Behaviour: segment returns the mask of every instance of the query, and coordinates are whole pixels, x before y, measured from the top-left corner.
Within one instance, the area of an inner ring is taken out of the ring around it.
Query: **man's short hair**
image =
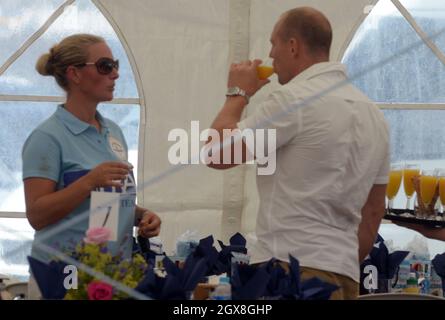
[[[281,35],[284,40],[288,40],[293,37],[300,37],[305,43],[310,52],[316,54],[325,54],[329,56],[332,39],[332,29],[329,21],[322,13],[312,8],[306,7],[293,9],[285,13],[283,17],[281,29]]]

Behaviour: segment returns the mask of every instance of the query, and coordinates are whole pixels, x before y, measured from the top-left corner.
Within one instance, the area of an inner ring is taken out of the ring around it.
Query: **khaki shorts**
[[[329,300],[353,300],[358,298],[359,292],[359,284],[350,278],[346,276],[331,272],[316,269],[305,267],[300,267],[300,275],[302,280],[306,280],[311,278],[316,277],[322,280],[331,284],[337,285],[340,288],[333,292]]]

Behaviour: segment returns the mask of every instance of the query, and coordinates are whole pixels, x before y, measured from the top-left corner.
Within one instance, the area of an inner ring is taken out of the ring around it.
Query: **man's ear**
[[[300,43],[298,39],[293,37],[289,39],[290,49],[293,56],[296,57],[299,55],[300,47]]]
[[[69,81],[75,84],[79,84],[81,79],[81,75],[78,69],[79,68],[77,68],[73,66],[68,66],[67,70],[66,71],[66,76]]]

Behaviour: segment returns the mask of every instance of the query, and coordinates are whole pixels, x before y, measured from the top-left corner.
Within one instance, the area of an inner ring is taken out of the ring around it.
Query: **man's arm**
[[[384,185],[373,185],[369,194],[366,202],[362,210],[362,220],[359,226],[358,236],[359,240],[359,261],[362,262],[372,249],[374,243],[376,239],[379,227],[382,219],[385,213],[385,204],[386,184]]]
[[[242,113],[247,103],[246,99],[241,96],[234,96],[232,97],[227,97],[225,104],[210,127],[218,132],[220,139],[220,148],[216,157],[219,159],[219,164],[214,163],[210,163],[209,167],[216,169],[226,169],[234,167],[237,165],[234,160],[235,150],[235,145],[233,144],[222,147],[224,140],[224,136],[223,132],[225,128],[230,130],[237,129],[237,123],[240,121]],[[231,164],[225,164],[222,157],[228,148],[230,148],[231,160]],[[242,140],[242,163],[246,162],[246,145]],[[211,137],[206,144],[212,145]],[[214,140],[213,143],[217,143]]]
[[[214,142],[210,136],[206,144],[207,147],[212,149],[213,154],[212,159],[219,159],[219,163],[210,162],[207,166],[217,169],[227,169],[235,166],[241,163],[235,163],[235,152],[239,152],[236,148],[236,144],[232,143],[229,145],[222,147],[224,140],[224,129],[232,130],[237,128],[237,124],[241,119],[242,113],[247,104],[247,99],[242,96],[231,96],[226,99],[225,104],[211,125],[211,129],[215,129],[219,136],[219,140]],[[260,89],[265,85],[271,81],[258,79],[256,68],[261,64],[261,60],[254,61],[247,61],[237,64],[232,64],[229,72],[228,87],[238,87],[245,91],[250,98]],[[243,163],[247,161],[247,149],[245,143],[241,140],[242,148],[242,154],[241,158]],[[231,159],[230,163],[223,163],[223,156],[226,151],[231,153]]]

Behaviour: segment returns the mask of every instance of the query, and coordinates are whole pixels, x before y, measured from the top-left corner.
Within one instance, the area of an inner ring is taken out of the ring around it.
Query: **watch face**
[[[227,94],[230,95],[237,95],[241,92],[240,91],[238,87],[230,87],[229,89],[228,87],[228,91]]]
[[[227,91],[226,96],[243,96],[246,100],[248,104],[249,102],[249,98],[247,94],[246,94],[244,90],[243,90],[238,87],[229,87]]]

